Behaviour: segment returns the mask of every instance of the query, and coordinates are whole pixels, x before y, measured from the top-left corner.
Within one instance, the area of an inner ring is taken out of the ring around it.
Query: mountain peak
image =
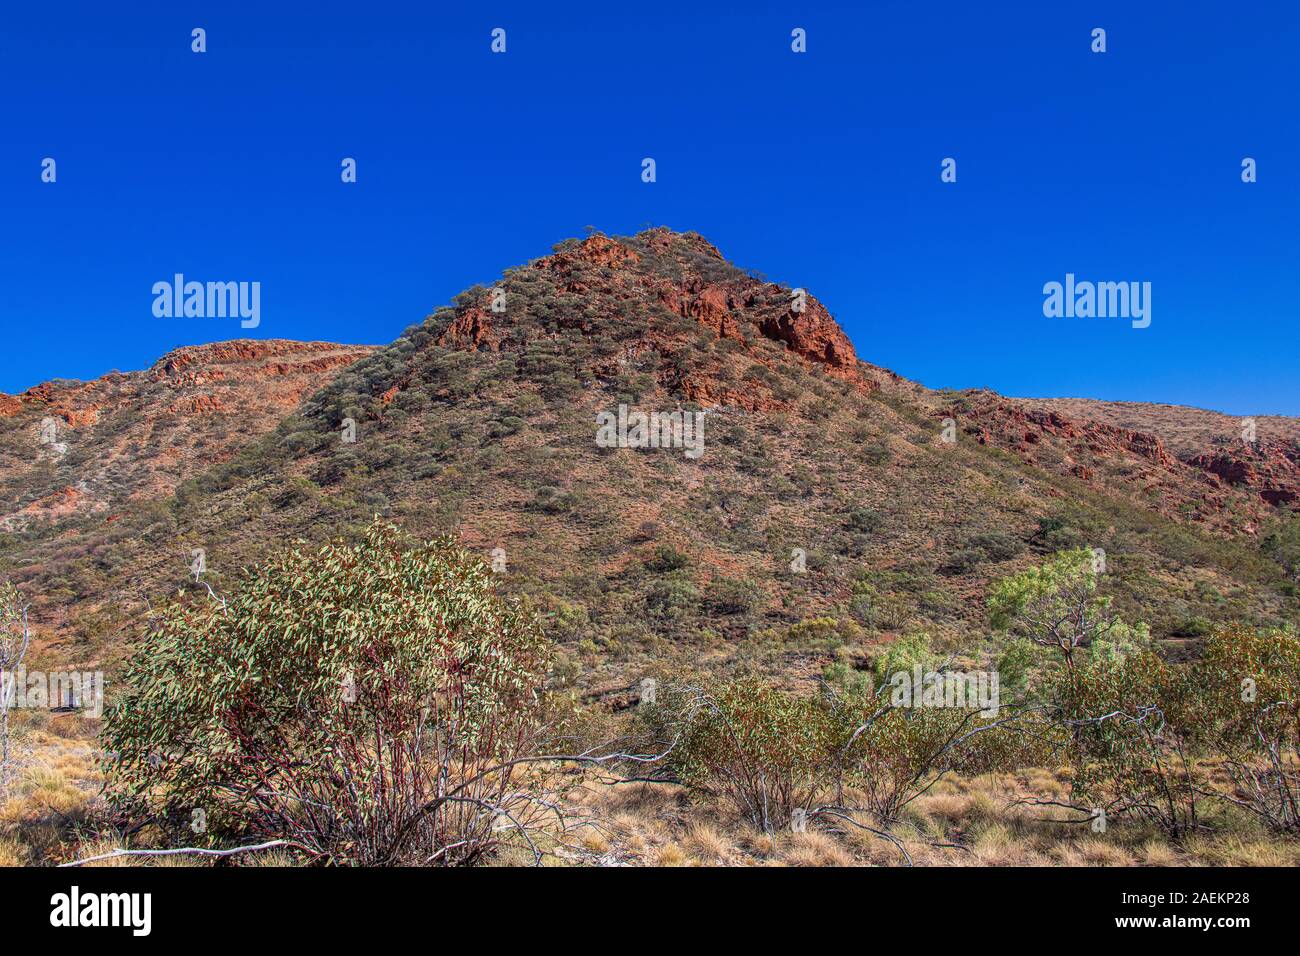
[[[630,237],[610,237],[602,233],[558,243],[553,253],[506,272],[498,287],[472,289],[458,297],[456,306],[433,315],[435,343],[445,348],[496,351],[528,348],[529,343],[561,336],[638,338],[637,352],[661,348],[674,355],[678,389],[687,398],[694,397],[684,373],[709,364],[709,346],[728,341],[769,367],[781,358],[760,346],[764,341],[781,345],[797,360],[807,361],[838,377],[872,388],[871,380],[864,376],[851,341],[821,302],[805,290],[760,280],[729,263],[718,249],[699,234],[657,227]],[[716,394],[696,382],[694,394]],[[692,344],[681,341],[693,330]]]

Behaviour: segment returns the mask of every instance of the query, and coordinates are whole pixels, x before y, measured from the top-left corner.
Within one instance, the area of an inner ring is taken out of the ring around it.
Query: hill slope
[[[0,551],[2,566],[37,597],[45,641],[65,656],[113,660],[151,600],[189,582],[191,549],[205,549],[208,582],[219,589],[236,587],[239,569],[289,540],[351,535],[378,512],[420,535],[448,533],[504,563],[503,584],[540,605],[562,650],[559,679],[613,692],[650,667],[754,667],[796,678],[818,673],[833,660],[860,661],[874,644],[919,630],[955,650],[986,638],[985,592],[989,582],[1068,544],[1106,549],[1110,588],[1125,616],[1149,621],[1175,654],[1185,652],[1208,621],[1230,618],[1269,621],[1296,618],[1295,582],[1260,546],[1260,534],[1282,518],[1275,504],[1195,463],[1194,447],[1171,452],[1159,436],[1108,416],[974,392],[934,392],[858,360],[848,339],[818,300],[736,270],[702,237],[654,229],[634,237],[569,240],[550,255],[509,271],[492,287],[474,287],[378,351],[304,345],[336,363],[326,378],[259,413],[210,467],[157,468],[112,445],[137,468],[133,493],[100,492],[119,520],[81,508],[30,515]],[[628,411],[703,413],[703,453],[693,458],[684,448],[604,448],[596,439],[598,414]],[[5,432],[2,482],[25,482],[12,428]],[[177,426],[176,441],[215,441],[201,425]],[[153,395],[159,383],[146,377],[131,386]],[[357,440],[343,440],[349,418]],[[18,415],[30,429],[35,410]]]

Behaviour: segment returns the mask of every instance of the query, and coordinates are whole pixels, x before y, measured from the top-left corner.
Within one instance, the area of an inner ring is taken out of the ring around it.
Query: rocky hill
[[[577,239],[462,295],[383,348],[243,341],[174,352],[149,370],[83,384],[53,383],[0,403],[0,481],[8,502],[0,567],[38,600],[38,629],[49,652],[113,663],[153,602],[194,582],[190,555],[205,552],[204,582],[219,590],[238,588],[239,570],[285,542],[353,534],[379,512],[419,535],[452,534],[501,568],[503,586],[539,605],[561,650],[557,680],[612,694],[650,667],[753,668],[798,678],[861,661],[872,646],[917,631],[954,650],[988,638],[984,598],[989,583],[1063,546],[1086,545],[1107,551],[1109,588],[1126,617],[1149,621],[1172,654],[1186,654],[1216,619],[1295,620],[1298,608],[1293,570],[1270,543],[1287,522],[1283,459],[1295,463],[1294,421],[1260,431],[1268,445],[1246,450],[1123,415],[1101,404],[1017,401],[988,393],[931,391],[858,359],[851,342],[816,297],[743,273],[699,235],[656,229],[631,237]],[[611,447],[597,438],[600,415],[625,423],[639,412],[702,418],[703,447]],[[1252,478],[1220,460],[1267,454]],[[40,422],[61,420],[54,449],[40,442]]]

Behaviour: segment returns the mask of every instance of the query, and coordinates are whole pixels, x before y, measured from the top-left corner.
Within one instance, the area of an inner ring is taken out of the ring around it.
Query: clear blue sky
[[[733,261],[817,294],[845,327],[863,358],[934,386],[988,386],[1008,394],[1183,402],[1238,413],[1300,413],[1300,4],[1288,2],[1014,2],[461,4],[172,2],[9,4],[0,31],[0,303],[0,390],[15,392],[47,379],[142,368],[174,346],[251,335],[383,344],[463,288],[540,254],[589,225],[616,234],[659,223],[704,233]],[[155,319],[150,287],[179,271],[191,279],[261,281],[261,327],[245,334],[234,319]],[[1151,281],[1153,324],[1141,331],[1120,320],[1044,318],[1042,285],[1069,272],[1082,279]],[[340,159],[357,158],[359,183],[340,183]],[[940,183],[940,159],[958,159],[958,183]],[[791,28],[808,30],[808,54],[790,52]],[[1108,30],[1108,53],[1090,53],[1090,30]],[[190,53],[190,30],[207,29],[208,53]],[[490,53],[490,30],[506,28],[508,53]],[[1240,161],[1258,160],[1259,182],[1241,183]],[[659,181],[641,183],[640,160],[655,157]],[[40,183],[40,161],[56,158],[58,182]]]

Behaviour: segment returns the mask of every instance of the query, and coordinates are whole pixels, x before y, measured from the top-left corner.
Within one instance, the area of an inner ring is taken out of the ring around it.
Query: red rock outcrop
[[[1161,440],[1153,435],[1091,421],[1074,421],[1058,413],[1029,408],[1008,402],[997,402],[970,413],[951,412],[953,416],[963,422],[964,429],[981,443],[1009,444],[1023,451],[1042,443],[1045,435],[1060,439],[1075,451],[1100,456],[1136,455],[1162,468],[1174,468],[1178,461],[1167,452]]]
[[[476,306],[458,314],[449,326],[438,337],[438,344],[450,348],[472,349],[476,350],[484,347],[495,352],[499,347],[499,340],[494,331],[490,314],[486,309]]]
[[[856,353],[846,335],[820,302],[809,296],[802,312],[789,311],[767,319],[759,327],[766,337],[785,343],[795,353],[808,360],[822,364],[839,373],[858,374]]]
[[[678,258],[683,250],[697,261],[682,263],[682,277],[673,280],[643,265],[641,255],[622,242],[597,234],[533,263],[533,268],[549,271],[563,282],[564,291],[581,296],[598,290],[631,302],[646,294],[675,314],[695,320],[722,339],[743,340],[742,328],[748,325],[765,338],[784,344],[791,352],[869,390],[875,387],[862,371],[852,343],[821,302],[805,293],[797,304],[792,290],[732,270],[728,279],[707,279],[697,268],[714,275],[726,261],[716,248],[694,233],[678,234],[655,228],[640,237],[651,250],[666,257]],[[476,346],[489,337],[490,325],[476,308],[460,312],[439,343]],[[584,328],[582,317],[564,316],[557,321],[563,328]],[[705,389],[698,380],[693,388]]]
[[[1265,439],[1254,442],[1237,441],[1221,449],[1192,457],[1187,462],[1216,476],[1229,485],[1250,490],[1271,505],[1285,505],[1300,500],[1300,448],[1294,443]]]

